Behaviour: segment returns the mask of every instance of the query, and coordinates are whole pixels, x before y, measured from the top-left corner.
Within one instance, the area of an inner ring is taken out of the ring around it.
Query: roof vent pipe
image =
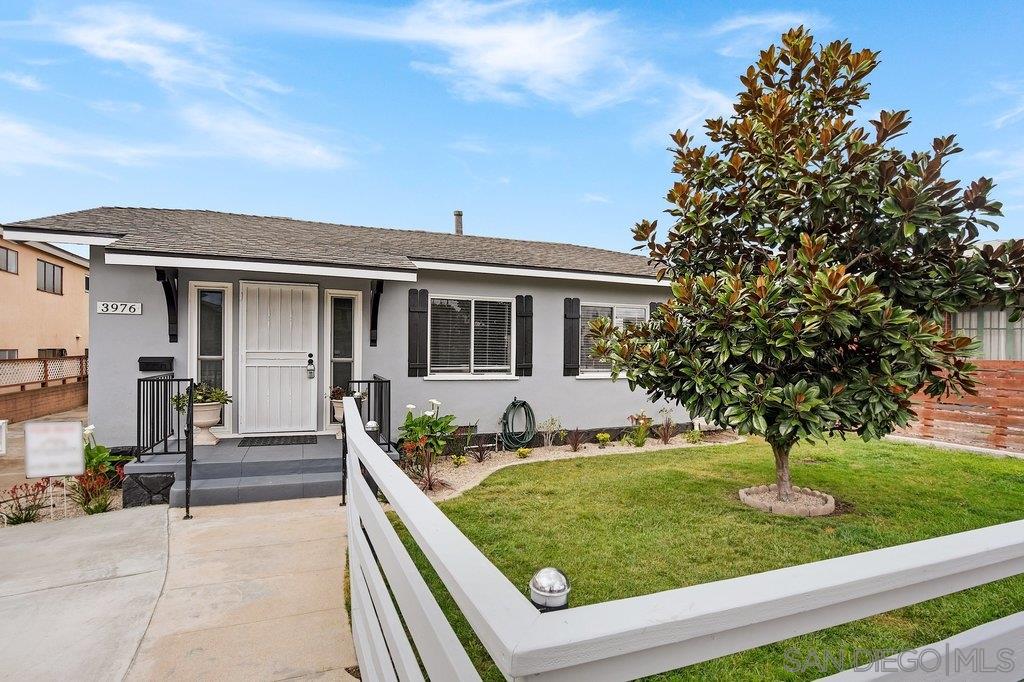
[[[454,229],[456,235],[463,235],[463,212],[460,210],[454,210]]]

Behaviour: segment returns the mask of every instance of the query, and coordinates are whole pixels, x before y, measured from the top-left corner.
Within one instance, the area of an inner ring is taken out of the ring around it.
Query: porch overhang
[[[105,253],[106,264],[144,266],[171,268],[196,268],[220,270],[243,270],[251,272],[260,272],[328,276],[411,282],[418,280],[416,270],[375,269],[369,268],[330,265],[319,263],[298,263],[282,261],[250,260],[217,257],[185,256],[173,254],[163,254],[130,252],[107,249]]]

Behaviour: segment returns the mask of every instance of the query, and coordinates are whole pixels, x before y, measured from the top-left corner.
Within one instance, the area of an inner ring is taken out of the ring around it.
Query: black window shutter
[[[515,372],[516,376],[532,376],[533,299],[531,295],[517,295],[515,299],[516,307],[515,348],[516,346]]]
[[[408,328],[409,340],[408,363],[408,376],[413,377],[427,376],[427,331],[428,291],[424,289],[409,289],[409,319]]]
[[[563,376],[579,376],[580,349],[580,300],[576,298],[564,298],[564,359]]]

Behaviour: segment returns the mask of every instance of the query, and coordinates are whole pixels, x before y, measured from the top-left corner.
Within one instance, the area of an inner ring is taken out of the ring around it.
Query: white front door
[[[239,404],[239,431],[243,433],[266,432],[316,431],[317,381],[315,374],[319,366],[316,355],[318,322],[317,289],[314,285],[277,284],[242,282],[241,287],[240,326],[239,334],[241,374]],[[311,361],[315,377],[310,378],[307,369]]]

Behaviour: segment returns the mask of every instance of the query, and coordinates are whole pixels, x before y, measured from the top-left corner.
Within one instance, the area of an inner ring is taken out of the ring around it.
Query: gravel
[[[736,444],[746,440],[729,431],[706,431],[702,442],[695,444],[688,443],[683,434],[673,437],[669,444],[663,444],[658,438],[649,438],[644,447],[640,448],[614,441],[600,449],[596,443],[586,443],[579,452],[572,452],[567,445],[534,448],[528,457],[519,459],[514,450],[493,452],[483,463],[478,463],[467,454],[465,464],[455,468],[448,457],[436,467],[438,475],[447,485],[425,493],[433,500],[440,501],[458,496],[463,492],[474,487],[491,474],[506,467],[536,462],[621,454],[644,453],[675,449],[699,447],[722,444]]]

